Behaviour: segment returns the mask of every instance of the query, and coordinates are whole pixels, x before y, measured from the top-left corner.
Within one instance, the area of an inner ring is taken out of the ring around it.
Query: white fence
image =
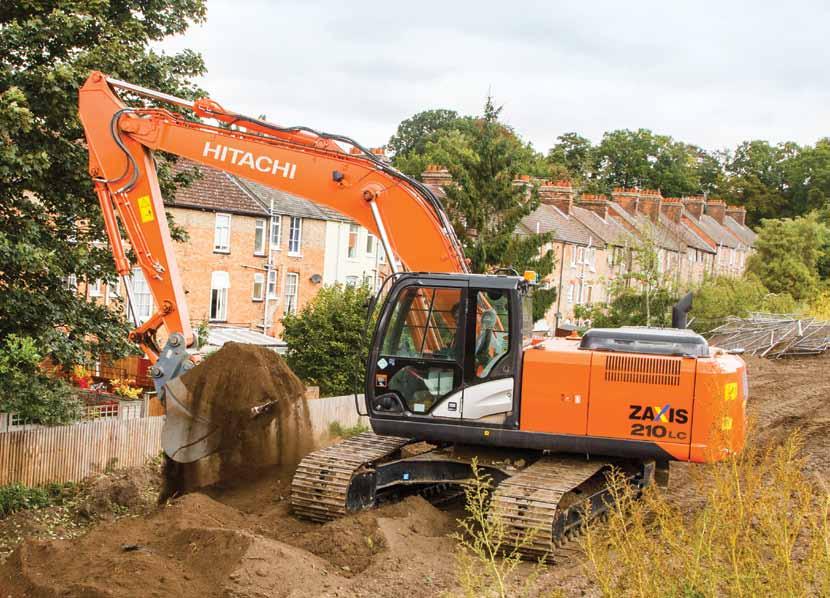
[[[111,466],[125,467],[142,465],[160,453],[163,417],[141,417],[129,419],[109,418],[56,427],[30,426],[0,434],[0,485],[16,483],[38,485],[54,482],[78,481],[91,474],[102,471]],[[357,416],[353,395],[308,400],[314,443],[325,441],[331,422],[338,422],[345,428],[359,424],[368,425],[368,418]]]

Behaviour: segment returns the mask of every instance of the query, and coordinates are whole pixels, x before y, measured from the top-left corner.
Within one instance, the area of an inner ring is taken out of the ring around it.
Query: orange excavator
[[[473,457],[496,484],[489,507],[503,518],[509,535],[527,556],[542,557],[580,525],[587,504],[594,514],[606,508],[609,496],[606,473],[616,467],[636,489],[654,482],[667,483],[669,461],[707,462],[721,459],[743,448],[747,391],[746,365],[739,356],[714,348],[684,325],[690,301],[676,307],[673,328],[591,329],[580,338],[532,340],[532,276],[469,274],[463,251],[439,199],[425,185],[397,171],[350,138],[319,132],[303,126],[284,127],[229,111],[210,99],[188,101],[93,72],[80,91],[80,111],[89,150],[91,173],[119,276],[131,273],[119,229],[121,223],[155,300],[156,314],[130,334],[152,361],[151,373],[167,413],[162,444],[169,459],[187,464],[218,450],[218,426],[197,409],[178,377],[193,364],[187,354],[193,335],[158,184],[153,152],[158,149],[320,203],[351,217],[379,238],[394,272],[385,282],[365,371],[365,408],[373,430],[309,454],[299,465],[292,481],[291,505],[297,515],[319,521],[332,520],[402,493],[455,486],[469,478]],[[157,107],[129,108],[115,91],[151,101]],[[191,119],[169,109],[171,105],[190,112]],[[168,337],[162,349],[158,340],[162,328]]]

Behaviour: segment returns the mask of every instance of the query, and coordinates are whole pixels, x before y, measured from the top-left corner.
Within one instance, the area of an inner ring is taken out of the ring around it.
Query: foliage
[[[811,299],[817,293],[819,281],[818,264],[830,232],[825,224],[821,223],[815,213],[810,215],[793,219],[770,219],[762,221],[755,244],[755,252],[750,258],[747,264],[747,271],[755,274],[769,291],[776,293],[788,293],[798,301]]]
[[[504,519],[490,509],[490,499],[494,486],[492,478],[478,466],[478,460],[474,457],[471,464],[473,477],[465,483],[466,516],[458,521],[461,531],[452,535],[457,543],[456,561],[458,581],[464,595],[469,598],[487,597],[528,596],[535,595],[533,584],[544,569],[541,560],[531,573],[520,580],[517,569],[522,560],[520,549],[533,542],[533,535],[529,534],[514,546]]]
[[[81,408],[69,385],[61,380],[49,378],[40,367],[44,357],[39,353],[35,340],[29,337],[12,334],[6,337],[0,347],[0,412],[13,413],[35,423],[50,424],[67,423],[79,418]]]
[[[42,508],[63,502],[66,495],[72,493],[77,487],[72,483],[62,484],[53,483],[43,487],[31,487],[20,484],[14,484],[0,487],[0,519],[18,511]]]
[[[355,391],[357,385],[362,389],[364,364],[370,341],[366,326],[366,304],[371,294],[367,287],[333,285],[321,288],[317,295],[299,313],[286,315],[283,319],[284,331],[283,337],[289,347],[286,356],[289,367],[307,384],[319,386],[322,396],[334,396],[348,394]]]
[[[694,481],[703,504],[691,510],[651,487],[641,497],[618,477],[611,484],[614,501],[606,523],[595,522],[587,526],[582,544],[587,556],[587,572],[603,596],[662,596],[693,597],[782,595],[787,596],[830,595],[830,494],[804,473],[800,437],[796,434],[766,450],[756,447],[699,471]]]
[[[442,109],[424,110],[401,122],[398,126],[396,133],[390,138],[387,147],[394,155],[395,159],[399,159],[414,153],[423,153],[426,148],[427,142],[431,140],[440,132],[456,128],[459,118],[458,113],[452,110]]]
[[[359,423],[352,426],[345,427],[338,421],[332,421],[329,426],[329,435],[334,438],[350,438],[365,432],[370,431],[368,427]]]
[[[814,301],[808,306],[808,315],[822,320],[826,320],[830,321],[830,291],[824,291],[814,299]]]
[[[98,279],[115,284],[114,266],[107,244],[97,199],[88,176],[88,158],[77,113],[78,89],[92,69],[179,96],[191,97],[198,92],[186,80],[204,71],[201,58],[189,50],[172,56],[149,49],[149,44],[185,31],[191,22],[204,20],[204,0],[108,1],[85,1],[0,2],[0,341],[13,335],[29,339],[44,355],[68,366],[90,354],[124,355],[131,347],[126,336],[127,324],[120,310],[79,300],[75,288],[66,281],[71,274],[81,283]],[[44,404],[60,405],[64,391],[60,385],[37,377],[37,388],[51,397],[29,410],[6,392],[2,400],[48,421],[64,417]],[[161,182],[166,194],[174,189],[171,176],[163,176]],[[22,387],[24,396],[33,398],[36,394]],[[11,378],[29,374],[18,370]]]
[[[719,276],[708,278],[694,291],[693,305],[690,314],[694,319],[691,327],[700,332],[707,332],[723,323],[724,318],[730,316],[745,317],[752,311],[765,311],[775,313],[790,313],[795,310],[794,299],[788,294],[778,296],[772,295],[756,276],[750,274],[742,277]]]
[[[111,379],[110,384],[113,393],[126,399],[135,400],[141,397],[143,391],[142,387],[138,387],[131,385],[136,381],[127,379],[123,380],[119,379]]]

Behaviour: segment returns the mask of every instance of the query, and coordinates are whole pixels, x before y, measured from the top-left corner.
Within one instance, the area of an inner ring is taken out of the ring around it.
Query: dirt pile
[[[189,393],[192,412],[210,420],[215,427],[213,433],[218,436],[218,451],[216,455],[183,467],[168,462],[166,469],[167,485],[163,493],[164,497],[203,486],[217,480],[255,477],[260,468],[277,464],[291,471],[303,456],[311,450],[313,441],[304,386],[279,355],[265,348],[241,343],[229,342],[180,378]],[[267,406],[260,414],[252,416],[252,408]]]

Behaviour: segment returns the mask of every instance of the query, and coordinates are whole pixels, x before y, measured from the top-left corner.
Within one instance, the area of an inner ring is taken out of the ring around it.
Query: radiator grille
[[[605,381],[612,382],[627,382],[649,384],[678,386],[680,382],[681,358],[655,358],[635,356],[615,355],[607,355],[605,369]]]

